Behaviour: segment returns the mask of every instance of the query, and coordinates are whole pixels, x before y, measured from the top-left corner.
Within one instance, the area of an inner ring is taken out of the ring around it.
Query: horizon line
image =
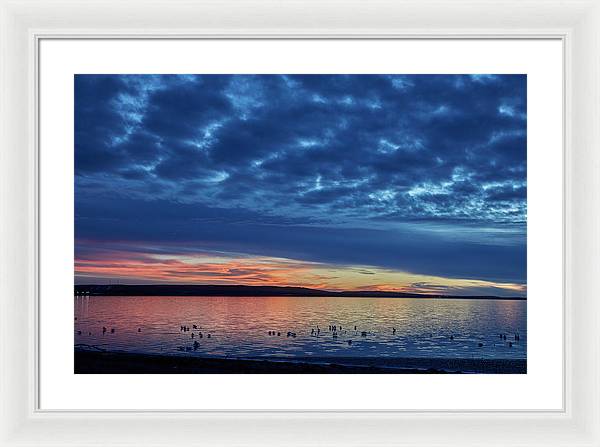
[[[85,287],[102,288],[130,287],[141,288],[187,288],[200,289],[198,288],[227,289],[298,289],[311,292],[313,296],[320,296],[325,297],[330,296],[353,296],[368,297],[370,293],[374,297],[386,297],[408,298],[413,297],[436,298],[469,298],[473,299],[477,298],[515,300],[527,300],[527,295],[521,296],[517,295],[509,296],[487,295],[453,295],[449,294],[405,291],[389,290],[329,290],[300,286],[255,285],[233,284],[170,284],[166,283],[152,284],[95,284],[91,283],[89,284],[74,284],[74,289]],[[267,296],[291,296],[289,295],[273,295],[271,294]],[[315,295],[314,292],[322,293],[325,295]],[[188,294],[180,296],[192,296]],[[101,292],[96,295],[102,295]]]

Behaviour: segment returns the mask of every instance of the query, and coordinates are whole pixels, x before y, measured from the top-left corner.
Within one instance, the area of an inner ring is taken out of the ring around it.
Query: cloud
[[[299,286],[331,290],[391,290],[409,292],[457,294],[470,295],[493,294],[501,296],[523,295],[526,287],[519,283],[494,282],[459,278],[453,279],[412,274],[388,269],[370,268],[301,261],[291,259],[222,252],[199,252],[184,246],[154,246],[132,243],[104,243],[99,251],[97,241],[80,240],[75,268],[76,283],[83,284],[117,281],[141,283],[158,282],[176,283]]]
[[[207,249],[297,259],[310,262],[330,263],[338,265],[366,265],[432,275],[499,280],[524,281],[526,276],[526,248],[523,242],[490,237],[490,233],[480,239],[474,239],[469,235],[448,237],[446,229],[425,230],[418,224],[395,229],[341,228],[333,225],[305,224],[300,220],[256,213],[248,210],[206,208],[196,205],[175,204],[168,202],[145,202],[111,199],[76,206],[76,239],[96,240],[99,245],[110,241],[133,241],[176,246],[180,245]]]
[[[526,77],[522,75],[204,75],[76,75],[75,84],[76,236],[97,240],[144,240],[220,247],[246,253],[286,256],[302,260],[399,268],[414,272],[484,279],[525,281],[526,165]]]

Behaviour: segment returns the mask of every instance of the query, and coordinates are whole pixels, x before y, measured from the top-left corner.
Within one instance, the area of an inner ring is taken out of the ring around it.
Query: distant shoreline
[[[431,359],[423,358],[391,359],[387,362],[376,361],[372,359],[350,358],[293,359],[280,358],[246,359],[149,354],[120,352],[104,352],[76,349],[74,353],[74,374],[247,374],[402,374],[456,374],[463,373],[496,374],[523,374],[527,372],[527,360],[511,359]]]
[[[526,297],[483,296],[440,295],[384,291],[343,291],[337,292],[299,287],[259,286],[229,285],[177,285],[167,284],[145,285],[108,285],[86,284],[74,286],[74,295],[79,296],[220,296],[253,297],[354,297],[377,298],[413,298],[436,299],[478,299],[501,300],[514,300],[525,301]]]

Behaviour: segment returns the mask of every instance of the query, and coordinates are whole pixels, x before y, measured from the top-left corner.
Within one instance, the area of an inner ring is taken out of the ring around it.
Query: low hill
[[[91,284],[87,285],[74,285],[74,295],[111,296],[258,296],[293,296],[336,297],[375,297],[398,298],[429,298],[494,299],[525,300],[525,297],[472,296],[444,295],[437,295],[388,291],[330,291],[300,287],[260,286],[230,285],[186,285],[166,284],[144,285],[96,285]]]

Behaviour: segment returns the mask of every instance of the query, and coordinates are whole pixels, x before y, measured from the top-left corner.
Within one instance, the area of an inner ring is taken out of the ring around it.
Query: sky
[[[106,283],[137,284],[165,283],[305,286],[333,290],[391,290],[441,294],[526,296],[526,75],[76,75],[74,79],[75,103],[75,283],[80,284]]]

